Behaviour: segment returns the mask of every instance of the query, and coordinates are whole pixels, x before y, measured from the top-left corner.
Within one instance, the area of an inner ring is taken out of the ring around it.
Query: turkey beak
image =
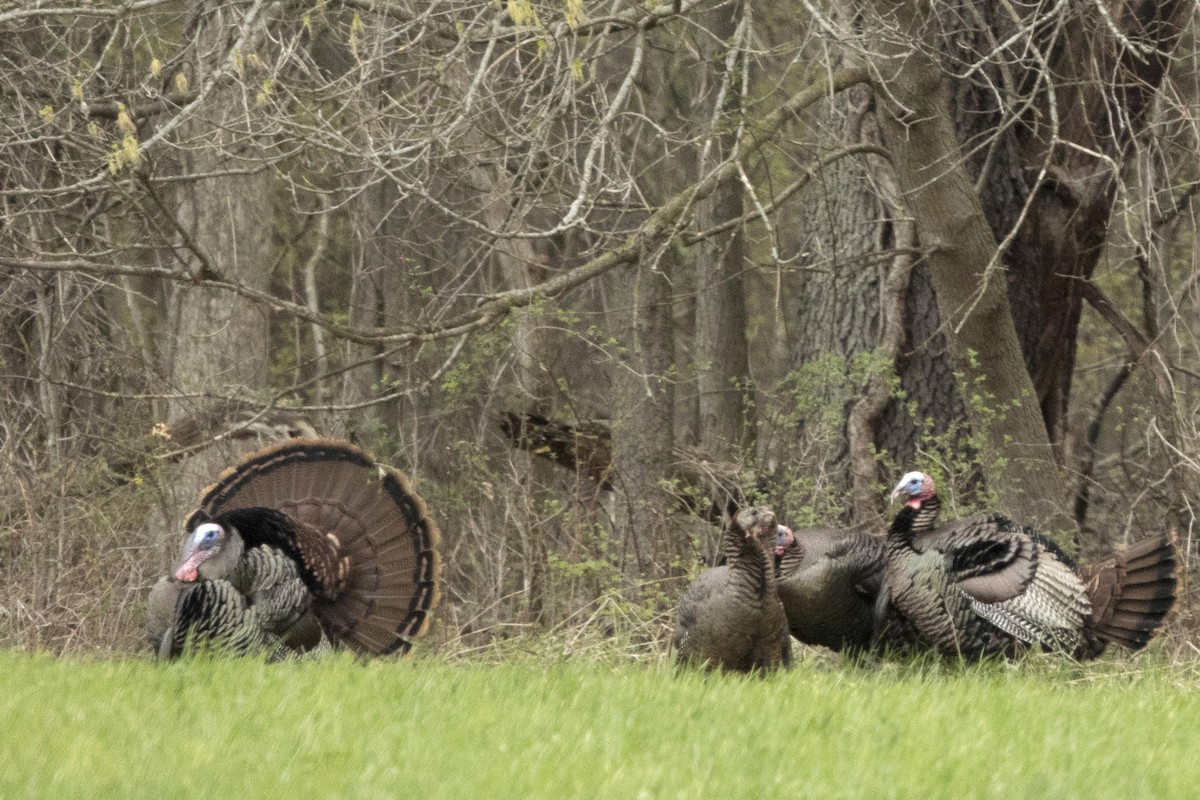
[[[897,499],[906,493],[903,488],[904,484],[900,483],[895,487],[891,493],[890,498],[890,503],[894,503]]]
[[[175,572],[175,578],[180,581],[189,582],[199,580],[199,566],[212,555],[214,549],[192,545],[187,551]]]
[[[175,571],[175,579],[186,582],[196,581],[199,577],[198,572],[199,565],[204,561],[208,554],[207,552],[198,548],[194,548],[188,554]]]

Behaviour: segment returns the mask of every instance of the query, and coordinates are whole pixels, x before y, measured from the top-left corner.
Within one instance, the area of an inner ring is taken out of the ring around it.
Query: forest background
[[[785,523],[887,526],[887,489],[909,468],[934,473],[953,514],[981,506],[1003,509],[1090,555],[1165,528],[1176,532],[1189,564],[1200,488],[1200,242],[1196,241],[1200,94],[1194,2],[873,0],[854,3],[389,0],[38,2],[0,5],[0,643],[59,652],[140,650],[146,592],[176,556],[183,520],[199,488],[244,451],[292,435],[347,436],[408,473],[442,527],[447,586],[432,640],[465,651],[552,632],[572,643],[601,638],[637,653],[662,652],[674,602],[687,578],[712,560],[724,510],[746,500],[772,503]],[[1192,624],[1186,595],[1172,626],[1183,641]]]

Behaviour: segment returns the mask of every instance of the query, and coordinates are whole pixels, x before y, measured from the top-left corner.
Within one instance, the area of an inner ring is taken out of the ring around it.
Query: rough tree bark
[[[1053,67],[1057,85],[1054,97],[1044,92],[1032,125],[1019,129],[1018,152],[1028,171],[1045,164],[1045,176],[1031,194],[1026,226],[1020,227],[1012,249],[1026,259],[1013,259],[1018,280],[1031,278],[1030,267],[1040,276],[1036,349],[1031,367],[1035,388],[1052,440],[1059,442],[1064,429],[1074,369],[1084,282],[1092,277],[1103,250],[1121,176],[1130,157],[1135,136],[1145,128],[1148,110],[1164,78],[1183,31],[1191,19],[1196,5],[1182,0],[1113,0],[1091,4],[1069,19],[1059,39],[1053,42]],[[1049,103],[1057,103],[1057,114],[1050,114]],[[1100,17],[1105,9],[1113,22]]]
[[[1066,431],[1082,298],[1079,287],[1092,276],[1105,246],[1121,179],[1137,134],[1145,128],[1148,111],[1164,77],[1194,4],[1177,0],[1101,0],[1049,6],[976,3],[966,6],[934,5],[922,14],[937,14],[942,32],[937,42],[930,41],[947,73],[972,77],[952,79],[949,89],[958,141],[986,143],[964,154],[993,233],[1000,242],[1012,309],[1026,362],[1052,443],[1059,446]],[[1016,43],[997,52],[996,42]]]
[[[974,187],[965,170],[955,134],[943,72],[930,53],[933,49],[927,17],[916,14],[912,4],[880,1],[880,10],[898,25],[902,40],[884,35],[878,43],[880,126],[905,203],[916,221],[922,246],[926,249],[939,316],[947,328],[956,365],[963,378],[967,414],[984,447],[983,465],[1002,508],[1049,531],[1075,532],[1074,520],[1065,510],[1066,485],[1058,469],[1043,420],[1034,402],[1034,388],[1026,368],[1010,308],[996,243]]]
[[[1113,208],[1119,174],[1176,45],[1188,5],[1175,2],[1124,2],[1011,5],[910,2],[876,4],[874,15],[826,18],[852,38],[871,28],[897,52],[919,45],[944,72],[947,116],[976,207],[981,207],[993,242],[1001,244],[994,281],[1006,290],[1026,369],[1052,445],[1064,434],[1079,319],[1079,279],[1090,275],[1099,257]],[[872,200],[882,192],[847,167],[828,176],[830,191],[810,200],[803,223],[810,236],[801,263],[814,271],[799,275],[795,316],[807,336],[819,328],[816,340],[847,357],[870,348],[880,335],[879,280],[864,258],[850,271],[819,272],[831,262],[840,267],[877,247],[893,247],[896,232]],[[875,428],[875,444],[903,466],[930,444],[919,439],[925,424],[935,434],[961,430],[968,413],[960,398],[971,388],[958,386],[944,334],[958,323],[943,324],[929,266],[918,262],[906,296],[906,340],[895,365],[906,401],[890,403]],[[853,141],[870,141],[870,124],[849,125],[854,109],[834,101],[834,113],[816,122]],[[887,86],[879,96],[867,95],[860,101],[863,120],[875,115],[874,103],[886,101]],[[970,440],[958,433],[947,445],[957,460]],[[931,27],[898,25],[897,15],[914,15]],[[807,363],[821,347],[811,345],[797,353],[797,364]],[[819,311],[832,306],[841,310],[834,324]]]

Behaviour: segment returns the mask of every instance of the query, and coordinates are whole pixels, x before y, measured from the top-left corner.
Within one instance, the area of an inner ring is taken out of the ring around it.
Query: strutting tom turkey
[[[883,538],[858,529],[814,528],[792,530],[780,525],[776,538],[777,592],[785,611],[790,634],[803,643],[828,647],[836,651],[860,651],[870,647],[874,626],[874,608],[882,580],[885,562],[885,546]]]
[[[990,654],[1014,654],[1032,646],[1063,651],[1079,658],[1098,656],[1110,642],[1135,650],[1144,647],[1163,623],[1174,604],[1176,587],[1176,550],[1170,535],[1151,536],[1100,562],[1080,567],[1049,539],[997,513],[980,514],[937,527],[940,502],[932,478],[918,471],[904,475],[892,494],[906,502],[894,520],[888,536],[885,582],[877,608],[877,621],[893,614],[902,617],[925,645],[945,654],[971,659]]]
[[[271,446],[250,455],[202,492],[198,509],[189,516],[182,557],[172,575],[162,578],[151,591],[147,616],[149,638],[160,657],[173,657],[192,645],[243,654],[259,649],[304,650],[318,644],[322,632],[332,641],[365,656],[405,652],[426,627],[440,594],[439,530],[402,472],[377,463],[364,451],[346,442],[302,439]]]
[[[778,527],[774,513],[767,506],[743,508],[734,516],[723,534],[722,551],[726,556],[726,564],[701,573],[679,599],[673,643],[678,664],[747,672],[791,665],[791,651],[784,611],[776,593],[773,560],[773,547]]]

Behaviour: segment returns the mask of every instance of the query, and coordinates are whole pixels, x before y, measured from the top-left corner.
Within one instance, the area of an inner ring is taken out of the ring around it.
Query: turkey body
[[[1170,536],[1151,537],[1106,560],[1081,569],[1052,541],[998,513],[977,515],[940,526],[936,525],[940,505],[932,479],[921,473],[909,473],[893,492],[909,498],[889,529],[884,585],[876,609],[876,619],[899,616],[922,644],[942,654],[971,660],[992,654],[1015,655],[1032,647],[1065,652],[1077,658],[1098,656],[1110,642],[1137,650],[1145,645],[1162,624],[1175,601],[1175,548]]]
[[[181,559],[172,575],[162,578],[150,592],[147,617],[149,641],[160,657],[173,657],[194,646],[241,654],[272,647],[277,652],[309,649],[324,636],[365,656],[408,650],[412,639],[422,633],[439,598],[440,559],[437,550],[439,532],[422,502],[399,471],[376,464],[368,455],[349,443],[323,440],[293,440],[250,455],[202,494],[199,509],[190,516]]]
[[[791,664],[791,651],[785,614],[776,592],[772,551],[777,525],[774,514],[768,507],[745,508],[735,516],[723,535],[722,549],[727,555],[726,565],[704,571],[681,596],[677,612],[673,643],[678,664],[741,672],[764,671]]]
[[[186,582],[164,576],[153,587],[148,604],[148,631],[152,646],[161,660],[179,656],[189,647],[203,648],[236,655],[247,655],[265,649],[275,638],[262,623],[254,606],[231,582],[218,579]]]
[[[807,528],[794,531],[781,527],[776,540],[777,592],[784,609],[790,634],[803,643],[827,647],[836,651],[863,651],[871,645],[874,629],[874,610],[882,581],[886,559],[884,539],[862,531],[831,528]]]

